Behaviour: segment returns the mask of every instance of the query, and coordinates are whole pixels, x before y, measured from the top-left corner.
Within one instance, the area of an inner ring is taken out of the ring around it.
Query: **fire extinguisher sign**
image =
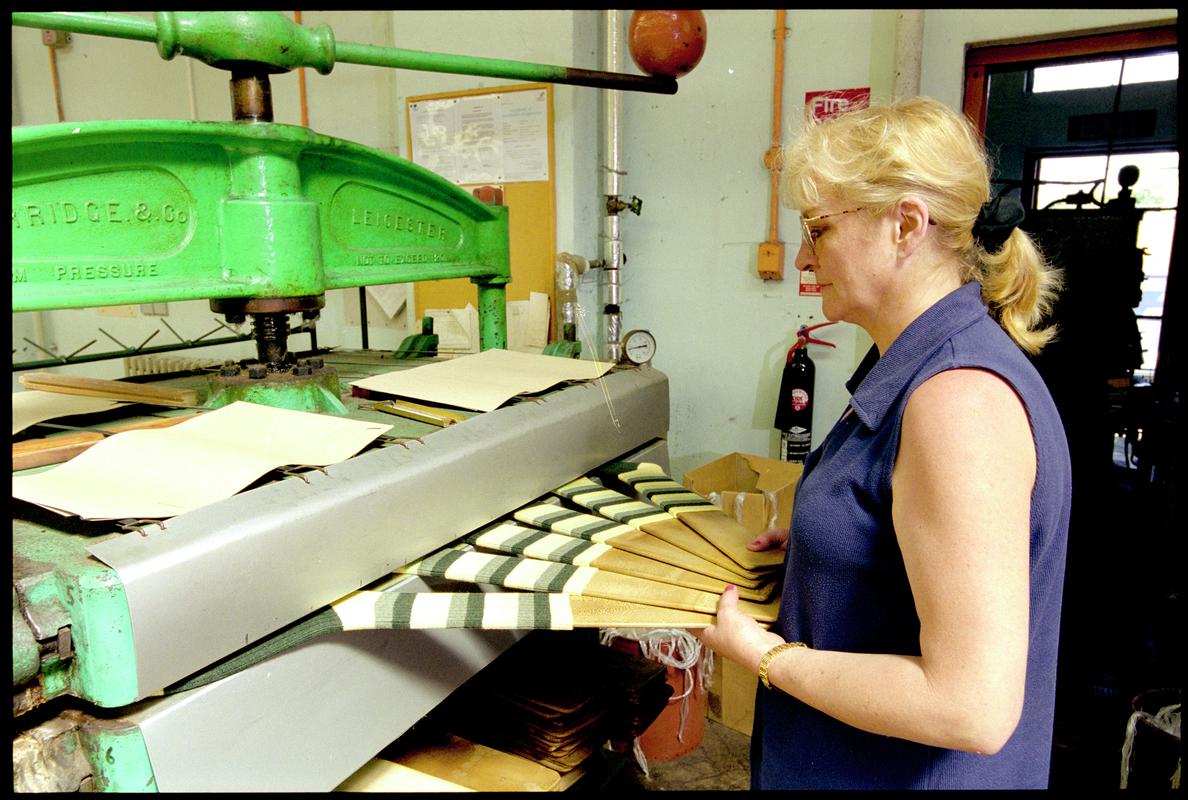
[[[806,92],[806,111],[816,120],[822,121],[835,117],[848,111],[867,107],[870,103],[870,88],[867,87]],[[799,281],[799,296],[820,296],[820,287],[813,272],[801,271]]]
[[[806,108],[816,120],[821,121],[832,118],[851,110],[868,107],[870,102],[870,88],[858,88],[814,91],[806,93]]]
[[[799,272],[799,296],[820,296],[820,287],[815,278],[815,273],[806,270]]]

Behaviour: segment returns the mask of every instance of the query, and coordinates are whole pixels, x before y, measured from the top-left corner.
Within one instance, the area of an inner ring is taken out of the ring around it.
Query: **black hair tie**
[[[982,206],[981,210],[973,226],[972,233],[975,240],[987,253],[994,253],[1000,250],[1015,228],[1023,222],[1025,214],[1021,202],[1013,196],[1000,195]]]

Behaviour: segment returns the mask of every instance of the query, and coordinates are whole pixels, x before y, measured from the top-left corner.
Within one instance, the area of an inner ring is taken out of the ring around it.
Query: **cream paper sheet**
[[[166,429],[126,431],[106,438],[70,461],[42,473],[13,478],[12,496],[64,514],[90,519],[152,519],[172,517],[235,494],[267,472],[282,465],[327,465],[346,460],[393,426],[270,407],[246,402],[237,402]]]
[[[79,414],[99,412],[128,403],[100,398],[65,394],[38,390],[25,390],[12,393],[12,433],[15,434],[37,423],[52,419]]]
[[[612,363],[526,353],[491,348],[480,353],[404,370],[398,370],[355,381],[351,384],[371,391],[479,411],[491,411],[518,394],[540,392],[564,381],[577,380],[592,380],[600,377],[612,367]]]

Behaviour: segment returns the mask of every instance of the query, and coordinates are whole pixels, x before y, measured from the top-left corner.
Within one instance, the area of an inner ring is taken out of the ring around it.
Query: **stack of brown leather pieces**
[[[664,708],[672,692],[663,666],[601,645],[585,631],[537,631],[525,637],[453,694],[430,715],[436,724],[453,734],[487,746],[528,758],[563,774],[577,767],[607,741],[630,739],[649,727]]]

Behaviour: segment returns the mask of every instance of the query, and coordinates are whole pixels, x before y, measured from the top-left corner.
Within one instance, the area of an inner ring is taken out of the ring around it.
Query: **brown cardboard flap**
[[[796,486],[802,471],[802,465],[750,454],[733,453],[685,473],[684,482],[690,489],[716,502],[729,514],[754,533],[760,533],[773,526],[784,527],[790,524],[793,500]]]
[[[725,513],[729,514],[752,533],[757,534],[767,530],[770,517],[770,501],[760,495],[753,492],[742,492],[725,490],[720,493],[720,500],[721,506]]]

